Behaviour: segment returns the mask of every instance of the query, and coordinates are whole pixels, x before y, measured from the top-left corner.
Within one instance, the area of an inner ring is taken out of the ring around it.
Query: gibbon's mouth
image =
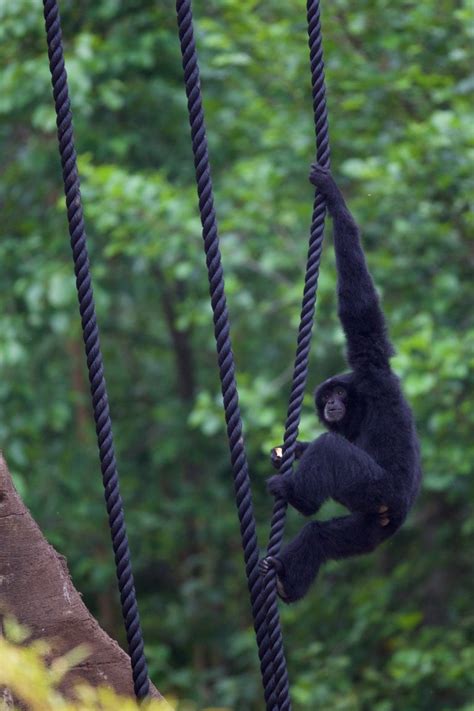
[[[344,410],[340,408],[327,408],[326,413],[327,419],[334,421],[337,420],[342,419],[342,418],[344,414]]]

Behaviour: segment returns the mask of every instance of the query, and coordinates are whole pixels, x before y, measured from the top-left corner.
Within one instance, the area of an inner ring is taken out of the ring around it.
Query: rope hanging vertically
[[[218,361],[233,475],[235,492],[247,578],[259,654],[267,708],[273,711],[279,711],[274,691],[272,654],[266,633],[262,580],[258,570],[259,552],[252,501],[248,465],[243,436],[230,334],[229,318],[227,309],[222,268],[208,149],[201,94],[199,68],[194,36],[191,0],[177,0],[176,7],[190,125],[203,237],[210,289]]]
[[[273,569],[266,577],[262,597],[262,587],[258,578],[256,556],[258,552],[247,462],[244,445],[231,346],[211,177],[200,85],[199,71],[194,37],[191,0],[177,0],[178,23],[193,149],[204,243],[207,263],[220,373],[242,539],[266,700],[267,711],[291,711],[288,679],[278,612],[276,586],[276,574]],[[305,285],[294,372],[284,440],[284,451],[281,472],[291,472],[307,373],[324,226],[325,208],[323,200],[316,195],[313,211]],[[329,154],[319,2],[308,0],[307,7],[313,98],[317,139],[317,158],[320,165],[329,166]],[[268,552],[272,558],[280,551],[286,512],[286,505],[280,500],[275,503]],[[262,601],[265,608],[265,619],[262,619]]]
[[[82,326],[99,450],[105,497],[111,534],[123,617],[127,636],[135,693],[138,699],[144,699],[149,693],[149,682],[130,559],[130,554],[125,525],[123,507],[119,489],[119,481],[115,457],[112,430],[93,294],[80,190],[66,70],[64,60],[59,10],[56,0],[44,0],[44,14],[50,67],[57,120],[58,137],[66,199],[68,221]]]
[[[285,427],[283,451],[280,474],[284,475],[292,471],[296,444],[307,377],[323,239],[326,208],[325,203],[320,195],[316,194],[313,209],[307,264],[292,384]],[[325,91],[325,84],[319,0],[307,0],[308,38],[309,42],[313,105],[316,135],[317,162],[324,167],[329,167],[330,158],[329,137]],[[273,652],[276,691],[280,706],[280,711],[286,711],[291,707],[283,699],[287,699],[288,679],[283,650],[283,643],[280,626],[277,599],[276,570],[274,566],[265,577],[264,594],[266,605],[267,632]],[[281,499],[276,499],[274,506],[267,554],[271,558],[277,557],[281,548],[285,523],[287,504]]]

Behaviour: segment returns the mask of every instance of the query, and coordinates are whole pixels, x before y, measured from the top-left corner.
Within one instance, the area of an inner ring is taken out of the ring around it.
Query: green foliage
[[[472,93],[472,2],[426,0],[422,3],[336,0],[322,7],[333,165],[363,229],[369,264],[380,287],[398,354],[394,362],[416,414],[422,443],[425,478],[423,494],[409,523],[392,543],[369,558],[327,567],[310,598],[283,613],[295,709],[467,711],[473,695],[472,538],[474,518],[468,503],[474,495],[473,392],[474,360],[472,210],[474,140],[470,108]],[[174,12],[168,3],[88,0],[62,4],[64,34],[97,305],[139,596],[152,676],[161,691],[204,706],[261,709],[261,694],[222,417]],[[40,2],[0,2],[0,282],[0,441],[22,494],[48,537],[69,559],[75,582],[104,626],[123,642],[98,469],[64,211]],[[304,6],[298,1],[196,0],[197,36],[230,311],[261,541],[264,546],[271,503],[265,493],[269,448],[281,440],[293,355],[312,198],[307,176],[314,146]],[[304,438],[317,434],[310,392],[317,382],[343,367],[343,340],[335,315],[335,272],[330,238],[323,256],[313,360],[302,428]],[[289,515],[289,534],[302,522]]]
[[[27,708],[32,711],[114,711],[119,708],[123,711],[137,711],[142,707],[134,700],[117,695],[109,688],[91,688],[84,684],[78,684],[75,688],[75,701],[67,700],[60,691],[60,685],[68,671],[87,660],[90,652],[84,647],[80,646],[51,662],[51,651],[43,640],[31,641],[27,630],[8,618],[5,622],[6,637],[0,636],[0,690],[2,694],[0,701],[0,708],[6,711],[12,708],[13,699],[17,708]],[[148,711],[172,711],[172,707],[162,700],[152,700],[147,705]],[[181,707],[177,706],[176,711]]]

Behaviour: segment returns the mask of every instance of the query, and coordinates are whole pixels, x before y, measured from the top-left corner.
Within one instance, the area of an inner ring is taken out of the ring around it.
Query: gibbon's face
[[[354,442],[363,426],[366,411],[366,406],[363,398],[356,389],[356,377],[353,373],[349,372],[331,377],[320,385],[315,392],[315,403],[318,416],[323,425],[329,430],[340,434]]]
[[[330,424],[339,422],[346,416],[348,395],[344,387],[337,385],[334,387],[321,393],[321,399],[323,407],[323,415],[326,422]]]

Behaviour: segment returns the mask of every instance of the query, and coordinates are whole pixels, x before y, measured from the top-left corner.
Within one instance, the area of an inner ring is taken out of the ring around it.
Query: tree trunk
[[[84,643],[91,652],[87,659],[69,671],[62,683],[61,690],[67,696],[72,697],[74,685],[81,681],[94,686],[108,686],[119,694],[133,696],[133,687],[129,656],[102,629],[86,608],[72,583],[65,558],[57,553],[47,542],[14,488],[6,463],[0,453],[0,622],[4,614],[12,615],[17,621],[28,628],[33,638],[46,640],[51,650],[51,658],[55,658]],[[150,692],[153,698],[162,698],[153,685]]]

